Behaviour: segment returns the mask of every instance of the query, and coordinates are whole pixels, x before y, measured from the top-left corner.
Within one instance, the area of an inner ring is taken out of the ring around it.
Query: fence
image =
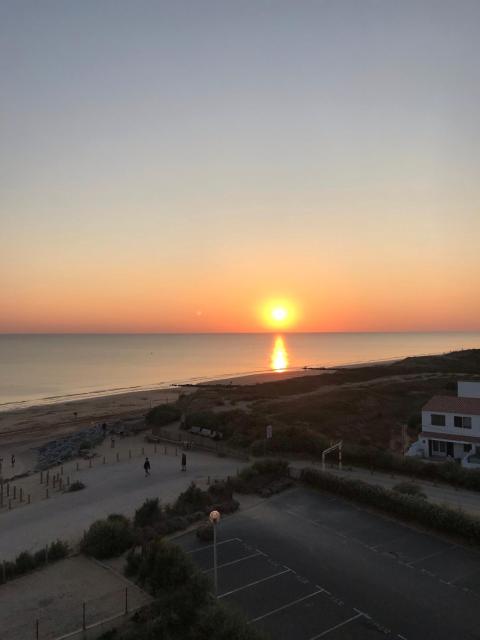
[[[228,447],[220,441],[213,441],[199,435],[193,434],[189,432],[185,431],[185,438],[181,440],[174,440],[166,433],[160,429],[156,429],[154,435],[147,436],[150,442],[163,442],[171,444],[179,448],[188,448],[193,450],[197,450],[215,453],[219,455],[238,459],[248,461],[250,457],[246,453],[240,450]]]
[[[29,621],[14,625],[2,630],[1,636],[2,640],[92,640],[108,630],[116,626],[133,613],[152,601],[150,596],[138,588],[131,586],[110,592],[96,598],[84,601],[59,603],[56,607],[52,607],[42,610],[38,617],[34,617]]]

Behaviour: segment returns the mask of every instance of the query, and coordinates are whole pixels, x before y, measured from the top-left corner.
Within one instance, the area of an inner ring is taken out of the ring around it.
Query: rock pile
[[[36,471],[45,470],[53,466],[59,465],[79,455],[81,450],[89,450],[102,442],[104,438],[104,431],[101,424],[94,426],[46,443],[37,449],[38,453],[38,461],[36,467]]]

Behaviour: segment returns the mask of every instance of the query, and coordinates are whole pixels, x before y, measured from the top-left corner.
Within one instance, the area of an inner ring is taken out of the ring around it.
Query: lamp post
[[[220,515],[219,511],[213,510],[209,515],[209,519],[213,526],[214,544],[213,542],[214,565],[214,582],[215,596],[218,597],[218,586],[217,563],[217,559],[216,536],[216,531],[217,525],[220,520]]]

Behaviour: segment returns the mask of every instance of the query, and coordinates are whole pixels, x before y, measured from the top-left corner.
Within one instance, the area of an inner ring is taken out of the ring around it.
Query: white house
[[[480,466],[480,382],[458,382],[458,396],[434,396],[422,409],[422,430],[419,436],[419,440],[409,449],[409,455],[420,455],[433,460],[440,460],[448,457],[462,462],[464,466]]]

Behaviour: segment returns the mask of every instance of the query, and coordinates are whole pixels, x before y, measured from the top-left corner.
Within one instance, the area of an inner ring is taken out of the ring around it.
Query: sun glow
[[[263,324],[270,328],[281,329],[287,329],[296,323],[297,316],[295,304],[287,300],[271,300],[263,305],[261,313]]]
[[[271,367],[274,371],[279,372],[285,371],[288,367],[288,353],[287,353],[283,338],[281,336],[277,336],[275,340],[273,351],[271,357]]]

